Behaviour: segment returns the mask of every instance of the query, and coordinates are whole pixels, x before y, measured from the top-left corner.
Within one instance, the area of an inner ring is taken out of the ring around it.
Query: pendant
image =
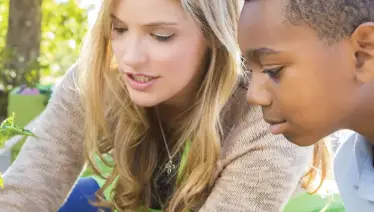
[[[172,160],[169,160],[165,166],[166,171],[168,175],[173,174],[171,173],[175,173],[174,172],[176,168],[177,167],[173,164]]]

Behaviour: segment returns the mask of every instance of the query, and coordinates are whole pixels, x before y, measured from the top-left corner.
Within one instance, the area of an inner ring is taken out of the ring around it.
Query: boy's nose
[[[259,78],[253,75],[255,75],[256,74],[252,75],[251,81],[248,89],[246,97],[249,104],[264,106],[268,106],[271,105],[272,100],[271,99],[271,95],[267,88],[264,81]]]

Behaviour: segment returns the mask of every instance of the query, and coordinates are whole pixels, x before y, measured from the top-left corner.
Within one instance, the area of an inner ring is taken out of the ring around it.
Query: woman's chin
[[[155,98],[154,95],[130,95],[131,101],[136,105],[140,107],[149,108],[149,107],[153,107],[161,103],[158,98]]]
[[[155,101],[149,100],[140,100],[138,99],[134,100],[134,99],[132,100],[134,104],[140,107],[148,108],[153,107],[159,104],[160,103]]]
[[[153,93],[143,92],[135,91],[137,90],[128,89],[130,100],[136,105],[140,107],[152,107],[160,103],[159,98]]]

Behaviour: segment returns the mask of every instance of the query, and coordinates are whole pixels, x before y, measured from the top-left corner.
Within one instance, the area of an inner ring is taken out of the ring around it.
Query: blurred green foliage
[[[43,0],[42,7],[42,30],[41,51],[38,61],[39,63],[38,70],[41,76],[48,81],[53,81],[56,77],[60,77],[77,59],[79,55],[81,43],[87,31],[87,11],[84,9],[78,6],[75,0],[67,0],[66,3],[57,3],[53,0]],[[8,21],[9,0],[0,0],[0,52],[4,51]],[[0,89],[7,90],[19,85],[3,85],[3,89],[0,84]],[[4,54],[0,54],[0,69],[4,62]]]
[[[5,39],[7,30],[8,22],[8,10],[9,0],[0,0],[0,51],[3,50],[3,49],[5,45]]]
[[[7,17],[8,19],[8,7],[9,3],[8,0],[0,0],[0,55],[1,56],[4,49],[5,44],[6,40],[5,40],[8,22]],[[5,90],[4,85],[1,84],[2,80],[0,78],[0,121],[5,118],[6,109],[7,103],[6,101],[8,96],[6,92],[3,90]],[[1,69],[2,63],[2,58],[0,57],[0,67]]]
[[[76,0],[70,0],[65,3],[58,4],[53,0],[43,0],[42,9],[43,13],[42,20],[42,31],[41,54],[39,61],[42,67],[41,72],[41,76],[48,76],[52,78],[58,77],[64,74],[67,69],[77,60],[80,52],[80,47],[88,28],[87,17],[87,13],[85,9],[79,8],[75,1]]]
[[[53,83],[66,72],[66,71],[78,58],[82,41],[87,31],[88,27],[87,13],[86,9],[80,8],[77,4],[75,0],[68,0],[64,3],[56,3],[55,0],[43,0],[42,5],[42,33],[40,57],[38,59],[37,64],[29,76],[35,75],[35,71],[40,76],[41,82],[46,84]],[[15,87],[19,86],[20,82],[12,81],[4,79],[17,75],[17,70],[5,70],[4,65],[9,57],[5,49],[9,10],[9,0],[0,0],[0,71],[7,74],[5,78],[0,78],[0,121],[6,116],[7,98],[9,91]],[[29,83],[34,86],[37,82]]]

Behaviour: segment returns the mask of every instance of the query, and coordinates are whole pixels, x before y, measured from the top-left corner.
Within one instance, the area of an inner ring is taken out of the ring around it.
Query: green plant
[[[36,135],[30,131],[19,127],[14,124],[15,114],[13,114],[13,115],[9,117],[2,122],[0,126],[0,148],[3,148],[7,140],[8,140],[12,137],[18,135],[22,135],[27,137],[29,136],[36,137]],[[3,187],[3,179],[0,175],[0,187]]]

